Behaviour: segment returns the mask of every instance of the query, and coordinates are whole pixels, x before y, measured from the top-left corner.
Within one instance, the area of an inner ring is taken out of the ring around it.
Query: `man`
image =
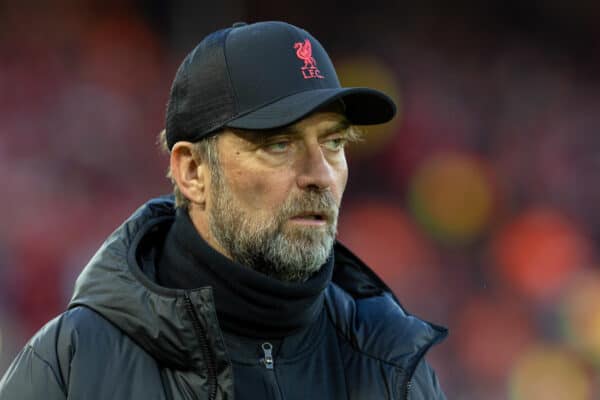
[[[137,211],[109,237],[78,278],[69,309],[40,330],[23,349],[0,382],[0,399],[444,399],[435,374],[423,359],[426,351],[446,335],[445,329],[424,322],[405,313],[387,286],[347,249],[335,241],[337,216],[347,178],[344,144],[359,137],[354,125],[381,123],[392,119],[396,107],[386,95],[367,88],[341,88],[329,57],[316,39],[300,28],[281,22],[265,22],[248,25],[241,23],[207,36],[185,59],[176,74],[169,99],[163,142],[170,151],[170,176],[175,186],[175,203],[168,197],[151,200]]]

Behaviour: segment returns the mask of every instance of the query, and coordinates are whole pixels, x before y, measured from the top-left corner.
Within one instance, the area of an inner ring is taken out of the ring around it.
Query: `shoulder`
[[[30,340],[28,344],[38,356],[46,360],[56,360],[63,361],[62,358],[73,356],[79,349],[88,346],[97,346],[99,340],[119,337],[123,334],[113,325],[96,312],[86,307],[75,307],[63,313],[46,323]],[[64,360],[66,366],[70,360]]]
[[[64,386],[79,393],[86,391],[85,385],[92,386],[91,382],[114,381],[119,381],[118,373],[124,373],[122,367],[129,365],[137,365],[139,372],[150,376],[148,370],[155,370],[156,361],[140,347],[127,335],[106,319],[92,309],[82,306],[78,306],[69,310],[47,323],[28,343],[34,353],[50,366]],[[115,369],[107,369],[106,365],[113,365]]]
[[[445,328],[438,327],[406,313],[391,295],[385,292],[374,296],[357,298],[333,283],[327,288],[325,306],[331,322],[337,333],[346,374],[352,377],[353,392],[360,393],[359,398],[367,398],[363,384],[366,378],[370,383],[369,396],[378,391],[383,391],[372,397],[387,398],[385,393],[394,393],[394,398],[410,391],[412,399],[444,399],[435,374],[425,360],[425,353],[434,345],[446,336]],[[384,382],[384,385],[377,385],[373,382]],[[382,374],[384,378],[380,381]]]
[[[110,330],[110,326],[106,325],[106,322],[100,315],[89,309],[84,307],[78,307],[64,312],[48,322],[31,338],[27,345],[32,348],[39,355],[46,359],[51,359],[57,348],[64,347],[70,347],[73,338],[77,337],[81,331],[90,331],[93,329],[101,331],[108,329]]]
[[[92,354],[97,357],[102,358],[107,355],[106,349],[111,351],[107,353],[113,353],[117,350],[122,352],[129,347],[138,350],[142,349],[135,343],[133,338],[128,335],[107,319],[97,312],[92,309],[85,306],[75,306],[61,315],[58,330],[59,330],[56,343],[59,350],[70,349],[70,353],[73,357],[78,353],[82,353],[86,355]]]
[[[414,367],[432,345],[443,339],[446,335],[445,329],[429,323],[406,313],[390,294],[384,292],[375,296],[360,298],[355,298],[332,282],[328,288],[326,294],[326,307],[331,320],[340,335],[351,344],[354,350],[394,365],[405,370],[409,370]]]
[[[53,344],[59,347],[67,347],[82,344],[80,338],[90,337],[97,338],[104,336],[117,336],[121,335],[120,331],[113,325],[99,314],[87,307],[79,306],[68,310],[46,323],[30,340],[29,345],[35,349],[38,353],[43,354]]]
[[[347,365],[359,366],[354,369],[357,376],[364,376],[366,363],[371,365],[370,373],[374,374],[378,371],[384,374],[390,390],[407,398],[410,391],[410,398],[419,399],[444,399],[435,374],[425,360],[425,355],[430,348],[444,339],[448,333],[446,328],[425,321],[407,313],[389,287],[361,260],[338,241],[334,248],[335,267],[331,285],[328,289],[325,303],[330,319],[343,343],[343,351]],[[361,391],[361,385],[355,389]]]
[[[353,348],[408,370],[413,369],[429,348],[447,336],[447,329],[425,321],[406,312],[389,287],[378,277],[376,273],[346,247],[338,241],[334,248],[335,267],[332,281],[326,295],[326,303],[329,314],[339,333],[353,344]]]
[[[94,364],[102,350],[98,347],[96,339],[100,337],[119,337],[118,330],[96,313],[89,309],[82,307],[78,307],[63,313],[46,323],[28,342],[20,353],[16,357],[0,384],[0,391],[4,390],[10,392],[14,390],[27,392],[34,396],[40,390],[58,390],[65,394],[70,386],[71,369],[77,368],[77,362],[82,353],[88,353],[88,364]],[[29,382],[29,386],[24,390],[24,382]]]

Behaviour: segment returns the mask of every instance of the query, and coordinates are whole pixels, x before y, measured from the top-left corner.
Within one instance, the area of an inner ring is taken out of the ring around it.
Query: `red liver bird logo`
[[[312,47],[310,42],[307,38],[302,42],[297,42],[294,44],[294,48],[296,51],[296,56],[305,63],[301,68],[302,76],[303,74],[304,79],[310,79],[315,78],[322,79],[324,78],[317,67],[315,58],[312,55]]]

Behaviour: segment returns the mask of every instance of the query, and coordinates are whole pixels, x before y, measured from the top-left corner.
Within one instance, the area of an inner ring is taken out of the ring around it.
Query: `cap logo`
[[[300,68],[304,79],[312,79],[314,78],[323,79],[324,77],[319,70],[316,65],[316,61],[312,54],[312,47],[310,42],[307,38],[302,42],[297,42],[294,44],[294,48],[296,51],[296,56],[305,63],[301,68]]]

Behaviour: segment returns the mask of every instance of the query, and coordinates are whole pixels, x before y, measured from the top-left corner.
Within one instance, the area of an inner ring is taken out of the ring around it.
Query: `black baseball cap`
[[[373,89],[360,87],[342,88],[331,60],[321,44],[305,30],[284,22],[270,21],[250,24],[238,23],[229,28],[217,31],[207,36],[187,55],[178,69],[173,82],[166,114],[166,133],[169,150],[177,141],[184,140],[194,142],[226,127],[255,130],[264,130],[278,128],[294,123],[321,107],[339,100],[343,105],[345,115],[352,124],[367,125],[383,123],[392,119],[396,112],[396,105],[386,94]]]

